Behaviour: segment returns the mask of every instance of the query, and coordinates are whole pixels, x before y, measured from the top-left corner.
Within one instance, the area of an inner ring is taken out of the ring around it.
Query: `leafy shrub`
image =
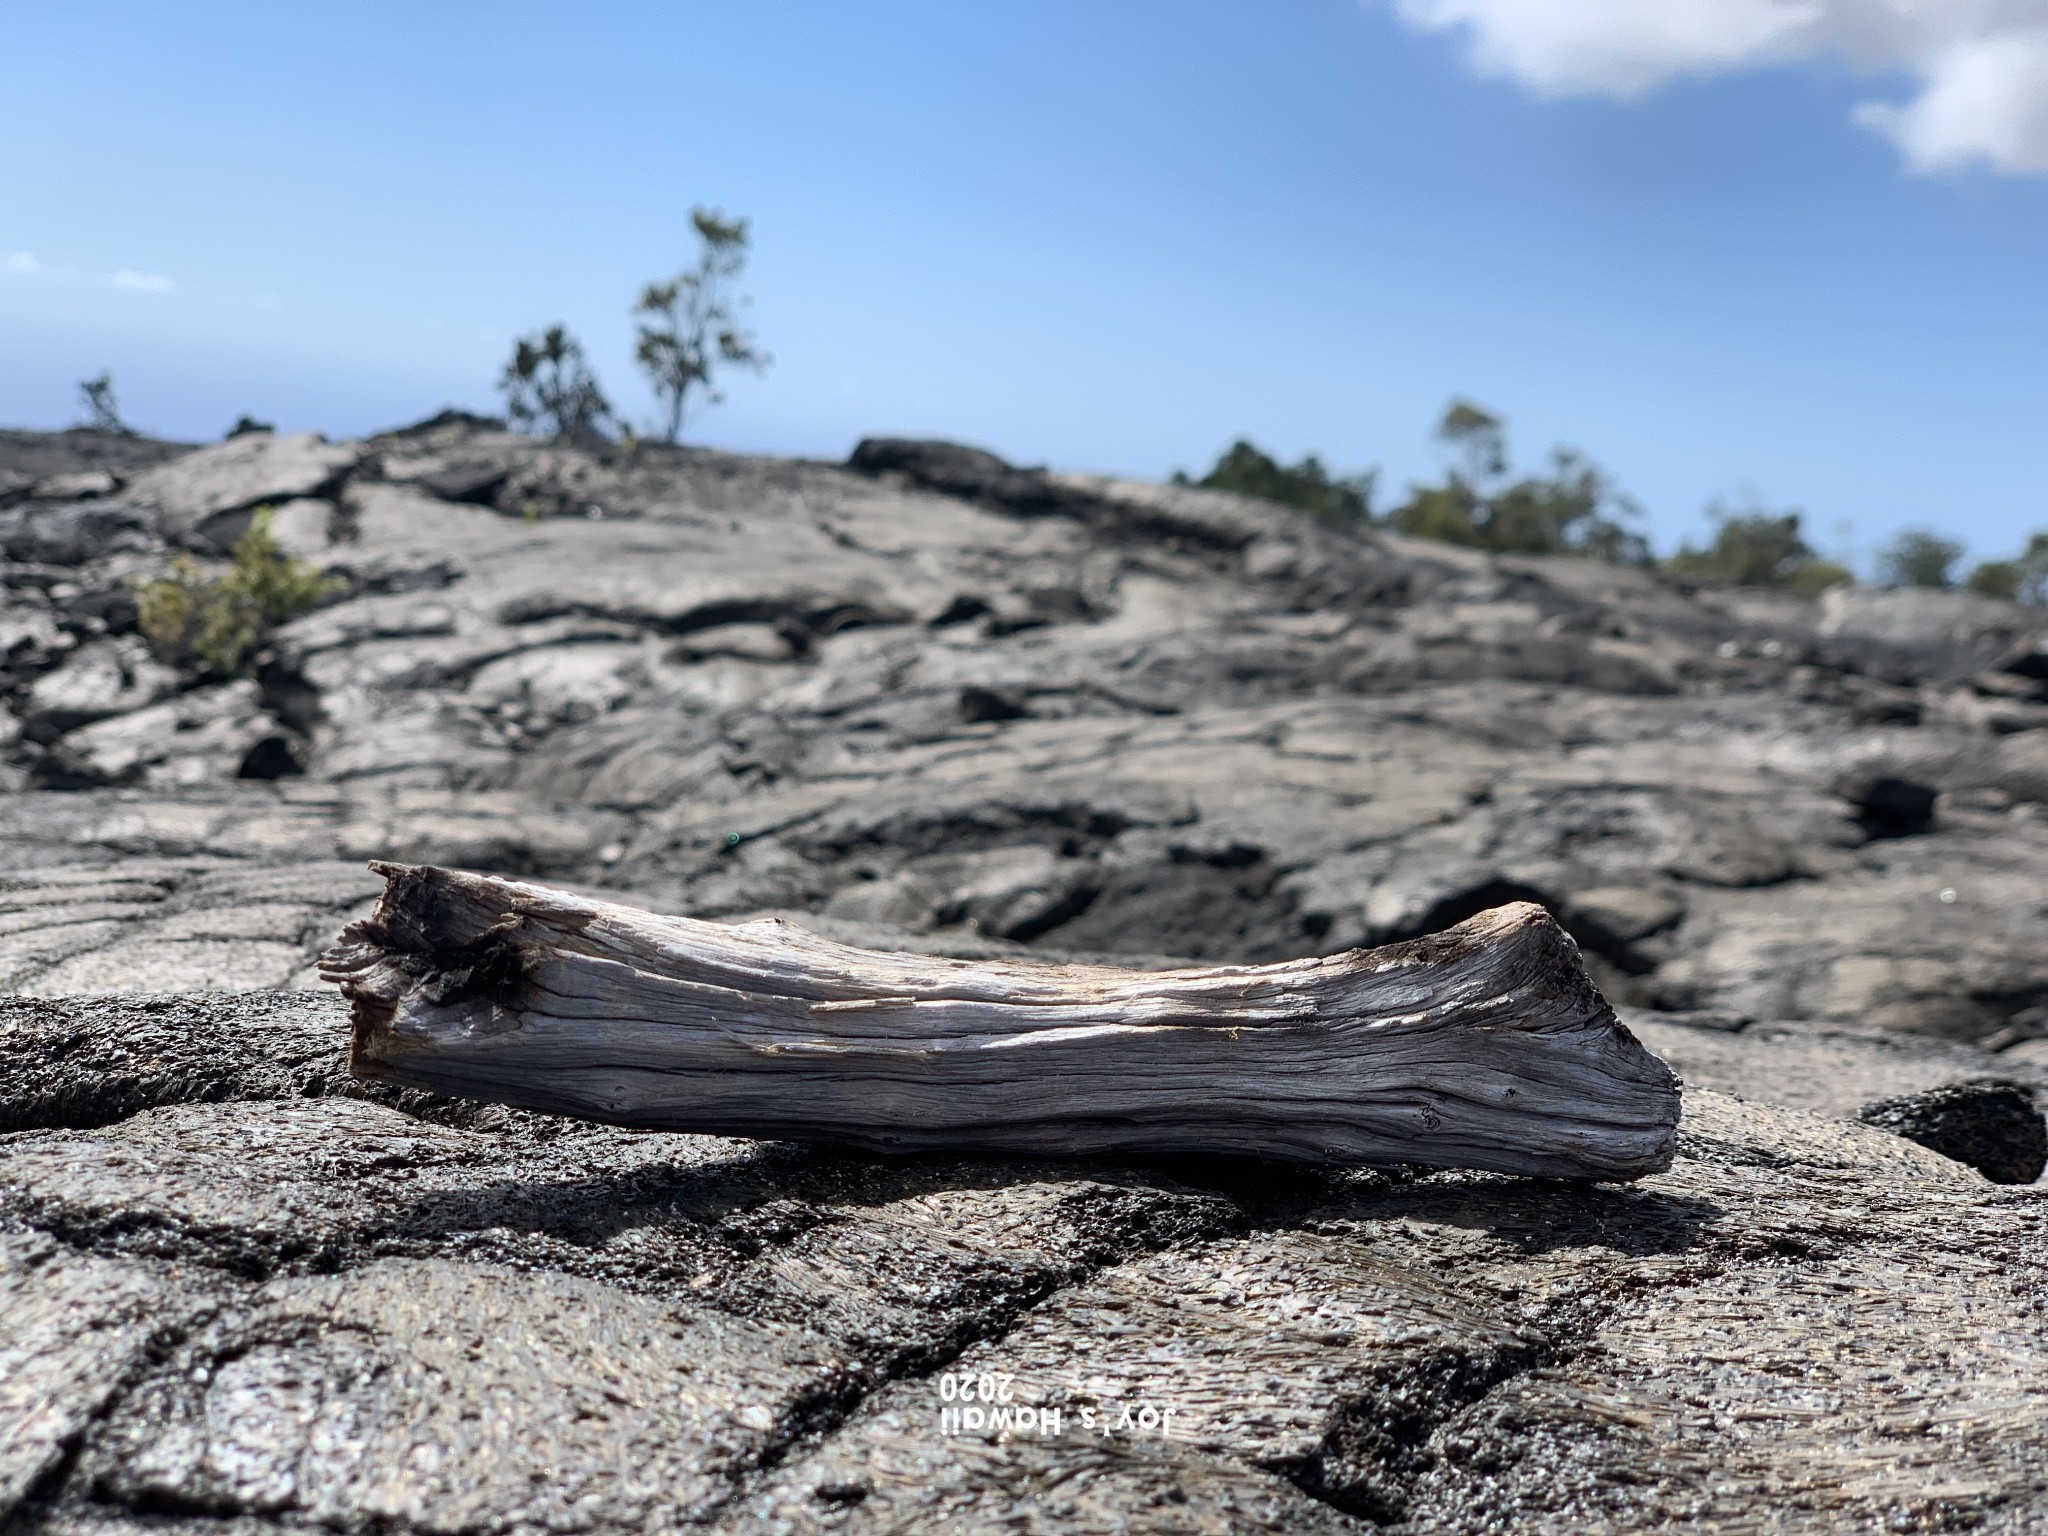
[[[1307,510],[1321,520],[1339,529],[1352,529],[1369,524],[1376,472],[1370,471],[1351,477],[1332,477],[1316,454],[1308,454],[1292,467],[1284,466],[1246,439],[1239,439],[1219,457],[1212,469],[1195,485],[1251,496]],[[1188,484],[1185,474],[1176,474],[1175,481]]]
[[[270,508],[261,506],[234,547],[227,571],[210,577],[188,555],[175,558],[170,575],[135,585],[139,626],[147,639],[168,659],[191,658],[221,676],[241,676],[270,628],[346,589],[346,582],[314,570],[277,547]]]
[[[499,386],[506,397],[509,420],[517,430],[584,445],[607,441],[615,413],[588,364],[582,346],[564,325],[557,323],[539,333],[517,339],[512,357],[501,372]]]
[[[1959,542],[1925,529],[1910,528],[1901,531],[1878,556],[1879,577],[1889,585],[1944,589],[1954,586],[1953,568],[1964,552]]]
[[[1647,540],[1621,520],[1641,515],[1637,504],[1616,489],[1608,475],[1575,449],[1553,449],[1550,472],[1503,483],[1509,471],[1505,424],[1500,417],[1469,401],[1458,400],[1447,409],[1436,435],[1460,449],[1465,465],[1450,472],[1442,484],[1412,486],[1409,500],[1388,516],[1393,528],[1412,535],[1504,553],[1580,555],[1620,564],[1643,565],[1651,561]]]
[[[1684,543],[1666,566],[1675,572],[1751,586],[1774,587],[1812,593],[1853,580],[1850,572],[1840,564],[1820,558],[1803,537],[1800,513],[1794,509],[1779,513],[1758,509],[1735,513],[1718,505],[1708,510],[1716,526],[1714,541],[1703,550]]]
[[[2010,601],[2017,598],[2019,575],[2018,562],[2009,560],[1981,562],[1971,570],[1965,584],[1968,590],[1979,595]]]
[[[1984,562],[1972,569],[1967,581],[1967,588],[1982,595],[2039,606],[2048,606],[2048,532],[2037,532],[2031,536],[2025,549],[2015,559]]]

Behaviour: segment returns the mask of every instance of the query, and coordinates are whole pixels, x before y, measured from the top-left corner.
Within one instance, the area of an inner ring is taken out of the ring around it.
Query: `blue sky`
[[[74,418],[76,380],[111,367],[132,420],[165,435],[215,437],[242,412],[340,436],[400,423],[450,404],[493,409],[492,381],[514,334],[560,319],[581,335],[618,403],[643,418],[654,406],[632,373],[630,304],[639,284],[689,259],[688,208],[704,202],[753,219],[752,320],[776,364],[693,425],[699,443],[836,458],[870,432],[954,436],[1025,462],[1149,475],[1203,467],[1237,434],[1347,470],[1377,464],[1390,488],[1441,469],[1430,426],[1453,393],[1503,412],[1521,461],[1570,442],[1613,471],[1668,549],[1716,498],[1802,507],[1818,543],[1860,561],[1900,524],[1940,527],[1989,557],[2048,524],[2048,189],[2020,128],[1975,157],[1880,127],[1864,105],[1933,95],[1926,58],[1853,33],[1757,44],[1687,37],[1632,75],[1544,11],[1705,3],[1696,0],[1181,0],[525,5],[0,4],[0,423],[56,427]]]

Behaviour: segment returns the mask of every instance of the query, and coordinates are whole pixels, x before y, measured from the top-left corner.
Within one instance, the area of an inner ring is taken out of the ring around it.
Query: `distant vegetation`
[[[1649,543],[1626,522],[1641,515],[1639,506],[1616,489],[1607,475],[1577,451],[1563,446],[1552,451],[1550,473],[1512,477],[1504,420],[1478,405],[1455,400],[1438,424],[1437,436],[1458,449],[1463,465],[1450,471],[1441,484],[1412,486],[1409,500],[1391,511],[1387,522],[1399,532],[1503,553],[1580,555],[1628,565],[1650,564]]]
[[[124,436],[134,436],[134,430],[122,417],[111,372],[104,371],[98,376],[80,381],[78,388],[86,414],[84,425],[94,430]]]
[[[1348,530],[1368,525],[1373,521],[1372,502],[1377,472],[1369,470],[1353,477],[1333,477],[1315,454],[1309,454],[1291,467],[1284,466],[1247,440],[1241,438],[1221,455],[1212,470],[1197,483],[1200,487],[1234,492],[1304,509],[1334,527]],[[1178,483],[1189,483],[1185,473],[1174,476]]]
[[[1955,571],[1964,553],[1961,543],[1920,527],[1902,530],[1880,554],[1878,564],[1880,579],[1891,585],[1939,589],[1958,587]],[[2048,533],[2036,532],[2015,558],[1978,563],[1960,585],[1980,595],[2039,606],[2048,605]]]
[[[1812,594],[1856,579],[1846,566],[1823,557],[1807,542],[1798,510],[1708,508],[1714,536],[1704,548],[1686,543],[1661,562],[1632,524],[1642,511],[1597,464],[1570,447],[1555,448],[1545,473],[1513,473],[1504,419],[1472,401],[1455,400],[1440,419],[1436,435],[1456,451],[1458,462],[1439,483],[1411,485],[1407,499],[1381,515],[1372,507],[1377,471],[1335,476],[1313,452],[1289,467],[1246,438],[1235,441],[1199,481],[1177,471],[1174,481],[1249,495],[1307,510],[1339,530],[1384,527],[1406,534],[1505,554],[1568,554],[1710,580]],[[1932,530],[1905,529],[1878,555],[1878,578],[1888,585],[1952,589],[1964,546]],[[1979,563],[1962,584],[1982,595],[2048,606],[2048,533],[2035,533],[2017,558]]]
[[[1910,528],[1900,531],[1878,556],[1878,576],[1886,585],[1944,589],[1955,586],[1953,571],[1964,553],[1962,543],[1922,528]]]
[[[716,382],[721,371],[737,366],[762,371],[772,361],[738,320],[738,310],[749,301],[732,291],[749,258],[749,222],[698,206],[690,216],[701,247],[695,264],[666,280],[647,283],[632,311],[637,320],[635,357],[662,404],[664,415],[655,432],[666,442],[678,441],[692,392],[713,403],[723,398]],[[507,417],[518,431],[585,446],[633,435],[619,420],[578,339],[560,323],[518,339],[497,383],[507,402]]]
[[[1438,436],[1458,449],[1462,462],[1441,484],[1412,486],[1408,500],[1381,517],[1371,507],[1378,472],[1369,470],[1348,477],[1332,475],[1314,453],[1289,468],[1246,439],[1235,442],[1199,481],[1178,473],[1176,481],[1251,495],[1303,508],[1337,528],[1389,527],[1402,533],[1500,552],[1539,554],[1572,553],[1628,564],[1649,563],[1648,543],[1621,520],[1639,515],[1634,504],[1616,491],[1604,473],[1572,449],[1555,450],[1549,474],[1510,477],[1505,428],[1500,418],[1469,402],[1457,401],[1439,423]]]
[[[269,507],[257,508],[250,527],[235,544],[227,571],[210,577],[188,556],[177,557],[168,576],[135,585],[139,629],[162,656],[173,661],[193,660],[221,676],[241,676],[271,628],[347,588],[344,579],[326,576],[284,553],[276,542]]]
[[[1715,527],[1715,539],[1703,550],[1686,543],[1664,565],[1673,572],[1751,586],[1784,588],[1809,593],[1854,581],[1851,572],[1841,564],[1821,558],[1807,543],[1801,530],[1801,514],[1797,511],[1772,512],[1761,508],[1735,512],[1717,505],[1708,510]]]
[[[1983,562],[1971,571],[1967,583],[1969,589],[1982,595],[2048,607],[2048,532],[2037,532],[2032,535],[2023,551],[2014,559]]]

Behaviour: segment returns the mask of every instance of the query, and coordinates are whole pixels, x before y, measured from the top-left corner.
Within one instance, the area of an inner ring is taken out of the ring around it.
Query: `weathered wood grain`
[[[359,1076],[621,1125],[913,1151],[946,1148],[1041,1154],[1236,1153],[1315,1163],[1411,1163],[1563,1177],[1629,1180],[1668,1167],[1680,1097],[1673,1074],[1626,1031],[1585,974],[1576,947],[1539,906],[1513,903],[1413,943],[1276,964],[1156,972],[963,961],[851,949],[777,920],[730,926],[652,914],[501,878],[378,863],[388,885],[373,916],[350,927],[322,965],[353,1007],[352,1068]]]

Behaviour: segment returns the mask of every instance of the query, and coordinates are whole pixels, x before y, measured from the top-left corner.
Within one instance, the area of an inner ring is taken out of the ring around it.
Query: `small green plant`
[[[1377,475],[1373,469],[1352,477],[1332,477],[1317,455],[1310,453],[1293,466],[1285,466],[1247,439],[1239,439],[1226,450],[1203,478],[1192,483],[1204,488],[1223,490],[1302,508],[1335,528],[1350,530],[1367,526],[1372,520],[1371,501]],[[1187,483],[1185,474],[1176,474],[1177,482]]]
[[[175,558],[169,576],[135,584],[139,628],[159,653],[170,659],[190,658],[222,676],[242,676],[269,629],[347,589],[344,579],[327,576],[279,549],[268,506],[256,509],[250,526],[235,544],[227,571],[209,576],[189,555]]]

